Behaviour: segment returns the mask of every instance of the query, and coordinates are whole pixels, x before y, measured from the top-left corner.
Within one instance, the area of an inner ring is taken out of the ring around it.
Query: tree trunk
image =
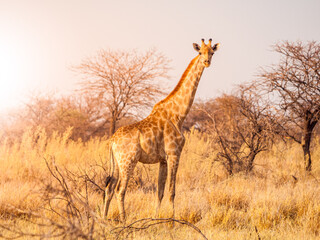
[[[308,128],[304,135],[301,144],[303,149],[304,157],[305,170],[308,172],[310,172],[312,168],[312,163],[310,150],[311,136],[312,130]]]
[[[110,127],[109,131],[109,135],[110,137],[115,133],[116,127],[116,120],[113,118],[111,118]]]
[[[234,166],[233,168],[233,163],[232,159],[228,158],[227,159],[227,163],[225,165],[227,171],[230,177],[231,176],[233,175],[233,170]]]
[[[257,154],[257,153],[253,151],[248,155],[248,159],[247,164],[245,171],[246,169],[246,173],[247,173],[251,172],[253,168],[253,164],[256,156]]]

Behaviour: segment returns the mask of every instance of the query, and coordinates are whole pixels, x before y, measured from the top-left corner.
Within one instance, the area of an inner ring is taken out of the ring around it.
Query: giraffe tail
[[[105,180],[105,188],[104,188],[105,190],[110,183],[113,178],[115,168],[115,164],[114,159],[112,148],[112,143],[110,140],[109,145],[109,153],[110,169],[111,175],[108,175]],[[103,200],[105,200],[105,195],[104,193],[103,197],[104,195]]]
[[[107,176],[105,180],[105,188],[108,186],[112,178],[111,176]]]

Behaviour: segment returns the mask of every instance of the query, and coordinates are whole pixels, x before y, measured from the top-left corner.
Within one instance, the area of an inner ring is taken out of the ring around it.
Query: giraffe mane
[[[189,64],[185,71],[184,72],[175,88],[172,91],[166,98],[157,103],[154,107],[155,108],[156,106],[161,104],[167,101],[173,96],[174,96],[177,91],[179,90],[183,83],[186,78],[191,70],[196,61],[199,57],[199,55],[197,55]]]

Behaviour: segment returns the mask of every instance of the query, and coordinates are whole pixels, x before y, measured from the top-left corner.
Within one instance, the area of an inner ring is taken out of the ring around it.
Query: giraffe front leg
[[[162,199],[163,199],[165,186],[167,177],[167,162],[165,161],[161,161],[159,167],[158,185],[158,200],[155,213],[155,218],[159,217],[159,212]]]
[[[169,189],[169,198],[172,208],[172,212],[171,217],[174,218],[175,214],[175,208],[174,204],[175,194],[176,176],[179,163],[179,160],[180,156],[172,155],[173,156],[168,156],[168,171]]]

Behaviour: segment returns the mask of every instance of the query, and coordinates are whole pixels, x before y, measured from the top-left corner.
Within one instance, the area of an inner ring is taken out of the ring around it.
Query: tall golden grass
[[[197,226],[208,239],[319,239],[320,221],[320,155],[320,144],[316,144],[312,147],[313,161],[313,173],[307,176],[304,171],[301,147],[294,143],[277,142],[271,150],[258,155],[253,173],[248,174],[240,173],[229,177],[219,162],[214,162],[214,157],[217,152],[215,145],[210,142],[210,137],[203,133],[192,131],[186,134],[186,143],[182,154],[177,178],[176,207],[176,219],[185,220]],[[102,186],[102,179],[108,171],[107,151],[108,139],[92,139],[87,142],[69,140],[72,130],[71,128],[62,135],[54,134],[48,137],[40,127],[35,131],[27,130],[20,143],[3,143],[0,148],[0,226],[13,227],[10,229],[0,228],[0,236],[17,236],[11,229],[19,229],[22,239],[28,239],[41,231],[40,226],[29,219],[33,216],[25,213],[33,213],[38,216],[50,217],[42,198],[43,189],[56,180],[49,171],[46,162],[52,162],[63,171],[80,175],[85,173]],[[133,179],[131,179],[126,197],[125,205],[128,217],[127,223],[140,219],[153,217],[156,200],[157,165],[137,165]],[[159,224],[140,231],[134,231],[129,237],[135,239],[200,239],[199,233],[183,225],[177,225],[173,228],[164,224]],[[93,187],[88,194],[90,208],[97,216],[101,216],[102,194]],[[113,239],[115,235],[110,234],[110,230],[118,226],[117,221],[107,221],[103,228],[95,228],[95,232],[101,232],[93,238]],[[118,214],[116,201],[112,200],[109,217],[117,220]],[[160,214],[164,219],[167,211],[170,207],[168,199],[165,197]],[[83,184],[71,189],[83,192]],[[50,224],[44,230],[50,232]],[[78,207],[82,212],[86,209]]]

